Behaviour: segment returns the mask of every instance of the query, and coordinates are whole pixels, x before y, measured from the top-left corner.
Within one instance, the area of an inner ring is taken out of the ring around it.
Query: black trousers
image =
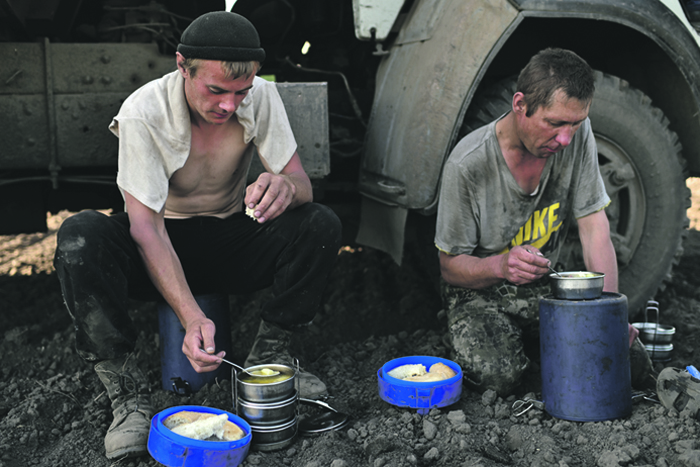
[[[166,219],[165,224],[173,246],[182,264],[188,284],[194,295],[209,293],[248,293],[272,286],[272,298],[262,306],[261,317],[266,321],[288,328],[310,323],[319,307],[327,280],[340,247],[341,227],[339,219],[330,208],[316,203],[308,203],[260,225],[240,211],[225,219],[213,217],[196,217],[182,220]],[[65,220],[58,233],[54,264],[60,281],[65,302],[75,325],[77,351],[85,360],[94,361],[116,358],[133,351],[138,333],[128,315],[129,299],[154,301],[163,299],[149,277],[136,245],[129,232],[129,219],[125,213],[108,216],[95,211],[84,211]]]

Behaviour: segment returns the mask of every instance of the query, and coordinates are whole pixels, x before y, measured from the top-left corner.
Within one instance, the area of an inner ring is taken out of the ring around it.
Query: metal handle
[[[238,406],[237,385],[238,381],[237,376],[237,372],[234,366],[231,368],[232,378],[231,376],[232,382],[232,397],[233,407],[236,415],[240,415],[238,412]]]
[[[653,301],[650,301],[644,311],[644,316],[645,322],[650,322],[648,318],[648,315],[649,311],[655,311],[656,315],[656,319],[655,322],[658,326],[660,319],[660,314],[658,306],[658,302],[653,302],[657,305],[655,306],[650,305]]]
[[[517,417],[523,415],[534,407],[540,410],[544,410],[544,402],[533,399],[526,399],[522,400],[517,400],[513,403],[512,407],[513,415]]]
[[[313,405],[317,405],[323,407],[332,411],[336,413],[340,413],[338,411],[328,404],[322,401],[303,398],[299,397],[298,401],[308,404]]]
[[[381,191],[389,194],[404,195],[406,191],[404,187],[400,185],[392,184],[386,181],[380,181],[376,183],[378,187]]]

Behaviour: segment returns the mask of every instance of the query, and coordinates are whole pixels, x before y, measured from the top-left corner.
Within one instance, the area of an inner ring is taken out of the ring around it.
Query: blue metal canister
[[[626,417],[631,414],[632,404],[628,328],[627,297],[621,294],[605,292],[600,298],[591,300],[563,300],[546,297],[541,299],[539,304],[542,393],[545,411],[557,418],[575,421],[601,421]]]
[[[231,370],[225,365],[221,365],[215,372],[197,373],[182,351],[185,331],[172,308],[166,302],[162,302],[157,305],[159,317],[160,351],[161,357],[162,384],[163,390],[170,390],[183,394],[188,394],[199,391],[203,386],[214,381],[217,377],[221,380],[230,378]],[[206,316],[216,324],[215,344],[217,353],[221,350],[225,350],[228,355],[231,351],[230,313],[228,295],[222,294],[208,294],[195,296],[196,301]]]

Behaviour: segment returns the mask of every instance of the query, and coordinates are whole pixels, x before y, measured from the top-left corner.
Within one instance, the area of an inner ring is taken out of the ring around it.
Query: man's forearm
[[[594,272],[605,273],[604,287],[604,291],[609,292],[618,292],[618,273],[615,250],[608,236],[607,241],[604,238],[597,242],[597,245],[584,249],[584,260],[587,270]]]
[[[584,261],[587,269],[592,272],[599,272],[605,274],[604,291],[609,292],[618,292],[618,273],[616,255],[611,239],[608,219],[604,211],[600,211],[578,220],[579,232],[583,251]]]
[[[449,255],[444,253],[440,253],[440,264],[442,277],[449,284],[465,288],[474,289],[480,289],[485,288],[503,281],[503,278],[498,276],[497,272],[500,264],[500,258],[495,256],[486,258],[479,258],[467,255]]]
[[[294,193],[289,208],[292,209],[309,202],[313,202],[313,193],[312,186],[308,177],[304,174],[296,174],[294,173],[287,176],[290,182],[294,187]]]
[[[180,261],[169,240],[156,232],[153,232],[149,235],[144,235],[139,238],[135,238],[138,248],[152,282],[163,297],[173,309],[186,330],[188,322],[197,317],[201,317],[202,313],[189,288]]]

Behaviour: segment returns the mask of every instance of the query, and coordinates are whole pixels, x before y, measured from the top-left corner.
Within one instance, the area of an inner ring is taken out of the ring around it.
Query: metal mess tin
[[[645,348],[647,351],[651,360],[659,362],[667,361],[671,359],[671,354],[673,350],[673,344],[645,344]]]
[[[233,370],[233,403],[238,414],[249,423],[252,434],[251,448],[260,451],[270,451],[282,449],[292,442],[298,431],[298,392],[296,376],[299,370],[298,361],[295,360],[295,367],[279,364],[269,364],[253,366],[245,370],[252,372],[265,368],[278,372],[279,375],[260,378],[243,372]]]
[[[647,306],[644,311],[644,322],[636,322],[631,324],[639,331],[639,338],[645,345],[650,344],[662,345],[671,344],[673,336],[675,333],[675,327],[659,323],[660,315],[658,306],[658,302],[651,300],[647,302]],[[649,313],[655,313],[654,321],[649,320]]]
[[[237,412],[252,425],[257,426],[265,426],[276,425],[291,420],[296,416],[297,400],[297,392],[295,391],[292,397],[281,401],[263,404],[264,403],[255,403],[239,398],[237,402]]]
[[[669,325],[659,324],[651,322],[639,322],[632,325],[640,331],[639,336],[643,343],[648,344],[671,344],[673,336],[675,333],[675,327]]]
[[[295,392],[295,382],[297,371],[296,369],[285,365],[277,364],[267,364],[265,365],[258,365],[246,369],[252,371],[268,368],[280,372],[279,376],[261,378],[257,380],[248,376],[244,373],[236,378],[237,397],[253,403],[271,403],[285,400],[292,396]]]
[[[252,449],[259,451],[273,451],[282,449],[292,443],[297,433],[298,425],[298,420],[297,417],[287,422],[268,426],[260,426],[250,425],[253,434]]]
[[[605,274],[596,272],[578,271],[570,271],[568,272],[553,273],[549,275],[551,290],[554,297],[558,299],[573,300],[577,300],[598,299],[602,294]]]

